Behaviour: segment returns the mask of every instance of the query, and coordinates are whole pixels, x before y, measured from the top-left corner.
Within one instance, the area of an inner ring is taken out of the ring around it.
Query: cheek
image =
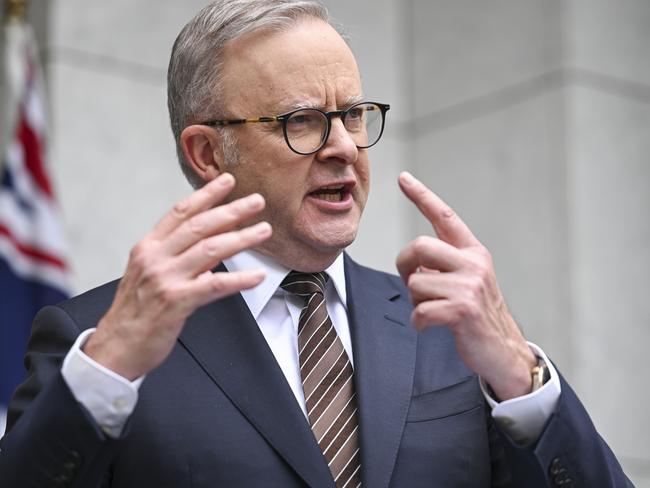
[[[355,170],[357,174],[358,180],[359,185],[364,195],[367,196],[369,191],[370,181],[370,167],[368,159],[364,158],[363,160],[359,161],[355,167]]]
[[[272,221],[277,222],[291,220],[298,214],[303,203],[305,189],[301,183],[305,178],[300,175],[296,168],[277,168],[270,168],[268,173],[264,174],[256,174],[258,190],[265,197],[266,201],[265,215]]]

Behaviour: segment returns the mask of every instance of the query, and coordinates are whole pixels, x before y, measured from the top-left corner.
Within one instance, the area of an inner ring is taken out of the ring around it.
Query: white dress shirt
[[[285,376],[305,416],[306,411],[297,351],[297,334],[300,312],[303,305],[300,298],[287,293],[280,288],[281,282],[290,271],[269,258],[254,251],[245,251],[223,261],[229,271],[257,268],[263,268],[266,272],[266,279],[256,287],[241,293]],[[76,399],[87,409],[106,434],[112,437],[118,437],[137,403],[138,389],[144,377],[131,382],[102,366],[83,353],[81,348],[94,329],[90,329],[81,334],[67,355],[62,366],[62,375]],[[560,384],[558,374],[539,347],[529,343],[534,353],[546,361],[551,372],[551,379],[542,387],[533,393],[499,403],[492,399],[481,381],[481,388],[492,410],[493,417],[512,439],[521,444],[537,440],[546,422],[555,409],[560,395]],[[326,271],[329,277],[325,293],[327,310],[351,362],[353,361],[352,346],[346,306],[347,300],[343,259],[342,253]]]

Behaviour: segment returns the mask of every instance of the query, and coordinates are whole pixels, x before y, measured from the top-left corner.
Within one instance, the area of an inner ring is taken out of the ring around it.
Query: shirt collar
[[[223,263],[229,271],[235,271],[259,268],[265,269],[266,277],[260,284],[253,288],[241,291],[242,296],[247,304],[253,316],[256,320],[268,302],[277,290],[284,279],[291,270],[279,264],[271,258],[253,250],[245,250],[228,259],[224,259]],[[347,308],[343,252],[341,253],[325,271],[329,275],[328,287],[333,285],[343,305]]]

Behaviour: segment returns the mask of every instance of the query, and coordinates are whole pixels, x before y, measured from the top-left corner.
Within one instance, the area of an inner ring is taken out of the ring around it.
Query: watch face
[[[531,371],[532,379],[532,390],[533,392],[537,390],[543,386],[550,378],[550,370],[545,362],[542,358],[539,358],[538,365],[534,367]]]
[[[551,378],[551,374],[550,369],[545,363],[543,366],[543,380],[542,385],[547,383]]]

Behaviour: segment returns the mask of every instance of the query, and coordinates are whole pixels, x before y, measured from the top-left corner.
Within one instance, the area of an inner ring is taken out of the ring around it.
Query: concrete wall
[[[357,0],[328,0],[333,16],[346,25],[361,67],[367,96],[393,104],[384,140],[373,151],[373,189],[360,236],[350,252],[362,262],[391,271],[397,251],[410,237],[430,230],[399,194],[394,180],[401,169],[411,169],[448,201],[493,252],[502,288],[527,335],[544,347],[555,359],[587,405],[594,420],[638,486],[650,486],[650,428],[643,411],[649,400],[643,352],[650,339],[650,310],[646,296],[650,286],[650,257],[645,244],[650,239],[650,64],[646,59],[650,38],[650,3],[644,0]],[[79,291],[121,275],[129,249],[172,203],[190,190],[178,170],[165,107],[165,69],[170,48],[177,31],[205,1],[58,0],[51,4],[48,62],[53,118],[52,170],[65,218],[75,285]]]
[[[650,427],[644,413],[650,400],[645,381],[637,374],[645,369],[645,345],[650,339],[650,302],[645,298],[650,288],[650,218],[650,66],[646,52],[650,44],[650,3],[643,1],[563,1],[535,0],[478,2],[470,0],[410,0],[404,10],[411,68],[407,70],[412,118],[404,135],[413,153],[413,169],[454,206],[493,253],[503,290],[528,337],[539,343],[552,355],[586,404],[596,424],[638,486],[650,486]],[[415,232],[426,232],[427,225],[420,219],[414,223]]]
[[[565,14],[567,45],[567,136],[570,143],[567,159],[567,173],[570,184],[569,220],[570,254],[573,269],[572,302],[574,313],[572,332],[580,344],[575,351],[577,389],[603,433],[636,478],[637,486],[650,486],[650,426],[646,411],[650,396],[642,371],[647,363],[646,346],[650,340],[650,302],[647,297],[650,289],[650,221],[650,64],[647,53],[650,42],[650,3],[644,0],[607,1],[603,0],[575,0],[567,4]]]

